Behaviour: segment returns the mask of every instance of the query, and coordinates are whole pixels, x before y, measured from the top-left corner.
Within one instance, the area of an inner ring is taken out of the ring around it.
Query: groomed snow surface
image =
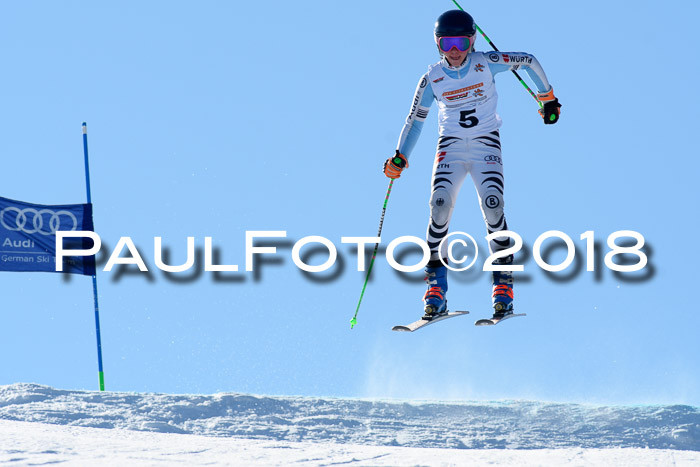
[[[127,465],[468,465],[700,465],[700,410],[689,406],[649,406],[622,407],[514,401],[486,403],[416,402],[254,396],[241,394],[191,395],[143,394],[60,390],[33,384],[0,385],[0,463],[14,465],[46,464],[51,463]]]

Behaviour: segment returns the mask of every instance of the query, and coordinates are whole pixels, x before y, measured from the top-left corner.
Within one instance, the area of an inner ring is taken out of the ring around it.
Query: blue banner
[[[94,231],[91,204],[56,205],[38,205],[0,197],[0,271],[33,271],[56,272],[56,231]],[[95,275],[95,256],[72,256],[64,259],[63,273]],[[63,242],[66,249],[88,249],[92,247],[92,240],[85,238],[65,238]]]

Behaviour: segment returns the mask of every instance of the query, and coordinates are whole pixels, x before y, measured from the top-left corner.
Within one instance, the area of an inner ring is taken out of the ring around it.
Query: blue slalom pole
[[[105,390],[103,365],[102,356],[102,350],[100,326],[96,271],[92,276],[93,291],[94,299],[95,320],[97,345],[98,368],[99,386],[101,392]],[[85,121],[82,125],[84,157],[86,182],[87,198],[87,202],[91,205],[91,194],[89,170],[87,132],[87,126]]]

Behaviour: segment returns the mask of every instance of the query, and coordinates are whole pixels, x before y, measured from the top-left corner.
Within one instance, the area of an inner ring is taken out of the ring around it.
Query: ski
[[[521,314],[511,314],[499,319],[489,318],[491,319],[481,319],[476,321],[475,324],[477,326],[488,326],[495,325],[505,320],[516,317],[525,316],[527,314],[523,313]]]
[[[455,311],[453,312],[449,312],[445,314],[440,315],[430,320],[420,319],[410,324],[406,325],[398,325],[393,327],[391,331],[408,332],[413,332],[425,327],[431,324],[447,319],[463,315],[469,314],[469,311]]]

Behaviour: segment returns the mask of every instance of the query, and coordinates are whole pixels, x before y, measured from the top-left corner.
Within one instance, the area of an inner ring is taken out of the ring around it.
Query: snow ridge
[[[471,449],[526,449],[585,448],[644,448],[700,451],[700,409],[689,406],[600,406],[522,401],[502,402],[412,402],[294,397],[271,397],[229,393],[210,395],[171,395],[61,390],[34,384],[14,384],[0,387],[0,420],[35,422],[79,427],[112,428],[142,431],[295,442],[326,442],[386,446]]]

